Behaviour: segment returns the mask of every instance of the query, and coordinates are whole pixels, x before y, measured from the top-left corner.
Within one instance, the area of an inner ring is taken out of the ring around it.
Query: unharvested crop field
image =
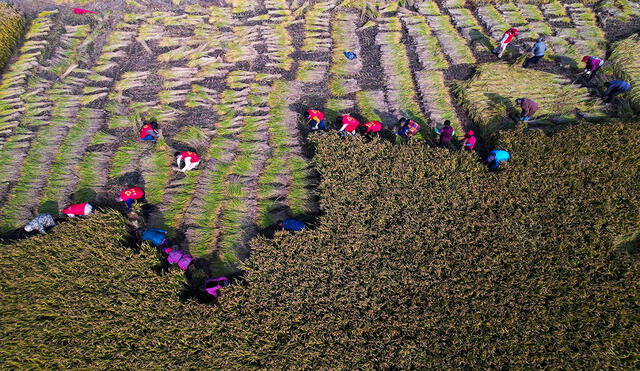
[[[252,244],[252,256],[244,263],[245,277],[224,290],[217,306],[178,301],[182,272],[156,275],[151,268],[159,262],[152,249],[145,245],[140,250],[121,245],[127,234],[122,217],[115,211],[59,226],[48,236],[35,237],[7,247],[0,262],[1,336],[0,358],[8,368],[84,368],[277,369],[293,367],[319,369],[544,368],[550,365],[562,369],[636,368],[640,334],[637,306],[640,277],[638,262],[638,227],[640,211],[640,152],[628,150],[640,146],[639,123],[598,125],[584,124],[548,136],[538,131],[504,133],[498,145],[515,156],[507,170],[491,173],[473,155],[416,144],[401,146],[379,141],[347,140],[315,135],[317,170],[323,175],[319,191],[324,212],[315,228],[295,235],[280,232],[273,240],[259,239]],[[358,198],[343,189],[358,182]],[[187,274],[197,275],[195,266]]]

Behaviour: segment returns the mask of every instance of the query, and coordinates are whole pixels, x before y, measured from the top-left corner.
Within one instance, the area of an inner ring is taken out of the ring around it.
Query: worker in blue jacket
[[[278,223],[278,226],[283,229],[281,230],[296,231],[300,231],[306,227],[305,223],[301,221],[292,218],[288,218]]]
[[[631,90],[631,86],[628,82],[621,80],[613,80],[605,84],[608,88],[605,94],[606,99],[605,100],[606,103],[611,103],[611,102],[615,96],[625,93]]]
[[[166,237],[167,231],[155,228],[146,228],[142,233],[141,237],[143,241],[147,241],[151,242],[155,246],[159,246],[163,245],[166,241]]]
[[[486,161],[490,164],[490,168],[495,170],[499,168],[500,164],[504,162],[505,163],[510,160],[510,155],[507,151],[503,150],[495,150],[491,151]]]

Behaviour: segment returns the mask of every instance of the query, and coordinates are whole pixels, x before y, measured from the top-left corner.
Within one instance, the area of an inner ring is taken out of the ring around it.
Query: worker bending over
[[[220,292],[219,292],[222,288],[227,287],[229,283],[229,279],[223,275],[219,277],[207,279],[201,289],[210,295],[216,298],[219,296]]]
[[[342,115],[341,120],[342,126],[339,131],[341,133],[346,133],[351,135],[355,135],[356,130],[360,124],[360,122],[356,119],[351,116],[347,115]]]
[[[32,220],[27,224],[25,225],[24,229],[26,232],[30,232],[36,230],[42,234],[46,234],[46,228],[52,227],[56,225],[55,221],[52,215],[47,213],[43,213],[38,215]]]
[[[521,116],[519,121],[529,121],[538,109],[538,104],[534,101],[530,99],[526,98],[519,98],[515,100],[515,101],[518,106],[522,108]]]
[[[585,68],[583,74],[587,76],[587,81],[591,81],[594,76],[599,69],[603,66],[604,60],[596,57],[590,56],[584,56],[582,60],[585,64]]]
[[[200,161],[200,157],[194,152],[188,151],[183,151],[181,152],[175,152],[174,156],[176,156],[178,169],[183,172],[187,171],[192,170],[199,165]],[[181,163],[184,159],[185,166],[181,169]]]
[[[621,80],[613,80],[605,84],[608,88],[605,94],[605,103],[611,103],[615,96],[625,93],[631,90],[631,86],[628,82]]]
[[[442,147],[449,147],[452,139],[455,133],[455,132],[451,124],[450,120],[444,120],[444,126],[440,129],[434,128],[434,130],[438,136],[439,145]]]
[[[364,131],[364,134],[368,136],[378,133],[382,130],[382,123],[378,121],[371,121],[366,123],[361,126],[363,131]]]
[[[143,127],[140,129],[139,136],[143,141],[150,141],[154,142],[157,140],[158,134],[157,127],[157,123],[154,119],[152,121],[144,123]]]
[[[169,264],[173,264],[177,263],[178,266],[181,270],[186,271],[191,263],[193,259],[191,255],[180,250],[171,250],[168,255],[167,260]]]
[[[465,150],[473,150],[476,142],[476,136],[475,138],[474,133],[472,130],[468,130],[463,139],[462,144],[462,149]]]
[[[282,221],[281,221],[277,224],[282,230],[293,231],[300,231],[306,227],[306,224],[303,222],[292,218],[288,218]]]
[[[133,187],[121,191],[119,197],[116,198],[116,201],[125,202],[128,210],[131,211],[134,200],[138,200],[143,198],[145,193],[142,188],[138,187]]]
[[[398,121],[401,126],[398,134],[403,138],[408,141],[412,137],[420,131],[420,125],[414,121],[406,118],[402,118]]]
[[[495,170],[498,169],[501,163],[505,163],[509,161],[510,157],[510,155],[507,151],[503,150],[492,150],[487,158],[487,162],[489,163],[491,169]]]
[[[78,204],[73,204],[64,209],[63,212],[65,214],[69,217],[72,218],[76,216],[85,216],[91,214],[93,210],[93,206],[88,203],[80,203]]]
[[[505,50],[508,45],[513,39],[514,38],[518,36],[518,30],[515,28],[511,28],[505,32],[500,40],[499,39],[499,44],[493,51],[494,54],[497,54],[498,58],[501,58]]]
[[[148,241],[157,247],[163,245],[167,240],[166,235],[167,231],[155,228],[147,228],[142,232],[141,239],[144,241]]]
[[[318,110],[310,109],[307,112],[308,123],[311,127],[312,130],[326,130],[325,121],[325,117],[324,113]]]
[[[542,35],[538,37],[536,43],[532,47],[529,52],[533,54],[533,56],[527,59],[523,65],[524,68],[528,68],[529,64],[538,64],[539,60],[543,58],[547,49],[545,42],[545,36]]]

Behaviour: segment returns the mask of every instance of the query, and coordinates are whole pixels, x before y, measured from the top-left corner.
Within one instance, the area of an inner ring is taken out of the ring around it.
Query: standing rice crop
[[[0,3],[0,69],[3,67],[10,57],[14,49],[18,44],[25,30],[25,20],[23,15],[14,7],[5,3]]]

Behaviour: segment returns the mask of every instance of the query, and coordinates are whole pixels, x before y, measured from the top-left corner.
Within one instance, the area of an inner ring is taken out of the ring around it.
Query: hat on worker
[[[586,62],[590,57],[589,56],[585,56],[582,58],[582,62]]]

